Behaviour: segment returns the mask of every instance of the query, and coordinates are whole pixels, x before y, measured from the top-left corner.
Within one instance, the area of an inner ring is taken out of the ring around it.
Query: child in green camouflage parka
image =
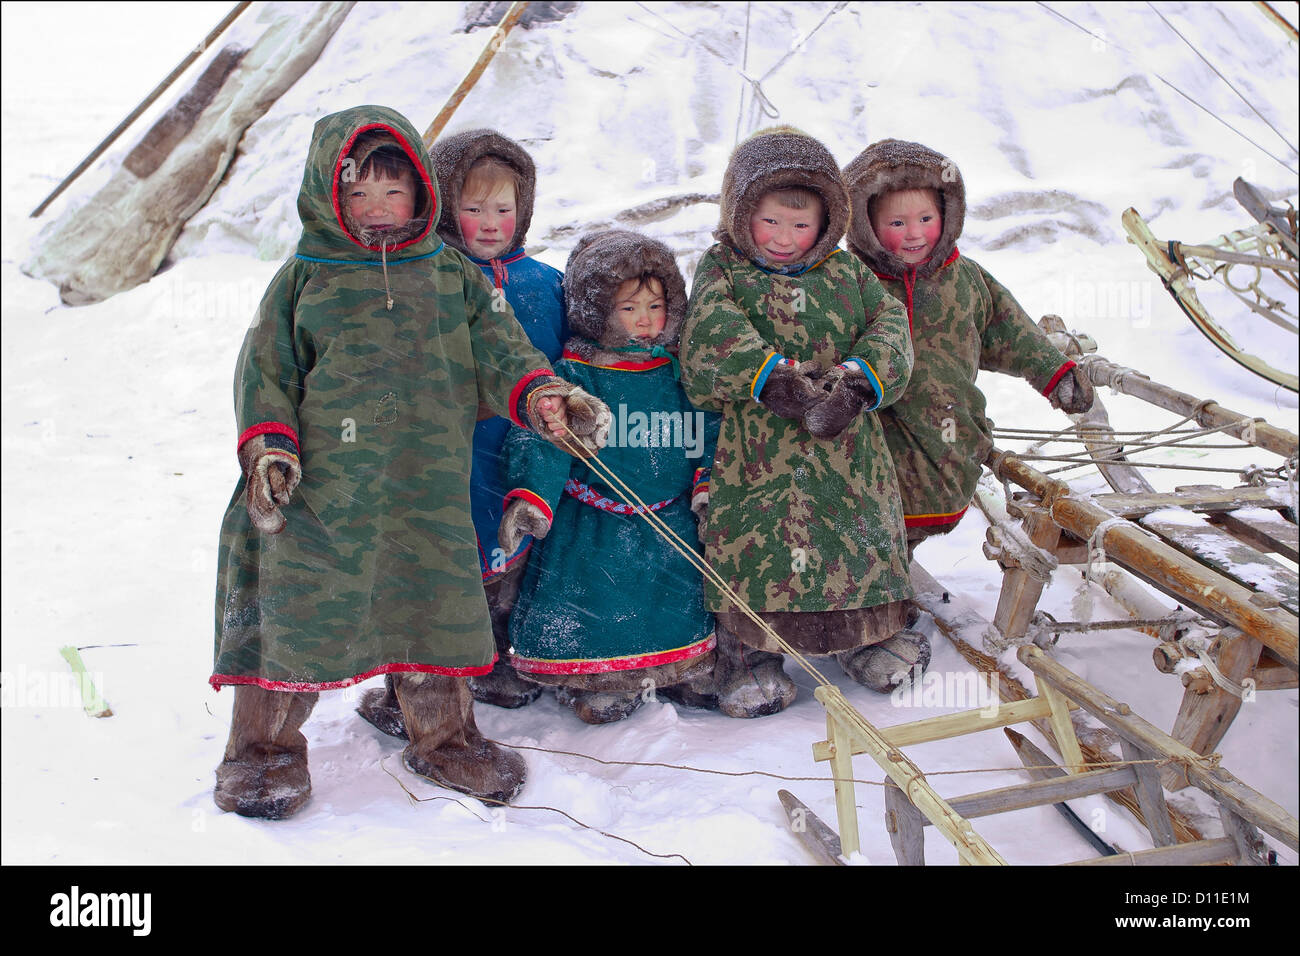
[[[234,382],[241,478],[223,520],[219,556],[213,686],[235,685],[232,727],[213,796],[220,809],[277,819],[295,813],[310,797],[306,739],[300,731],[321,690],[347,687],[377,674],[391,674],[410,743],[402,757],[409,770],[485,800],[509,801],[524,784],[524,761],[486,741],[476,728],[466,676],[489,672],[496,652],[479,573],[470,507],[470,450],[479,404],[547,437],[574,431],[589,453],[603,444],[611,416],[604,404],[555,376],[509,312],[503,315],[481,270],[433,232],[440,204],[434,168],[417,132],[403,116],[381,106],[362,106],[324,117],[315,128],[297,203],[303,229],[296,251],[272,280],[241,350]]]
[[[784,127],[760,131],[735,149],[723,179],[719,227],[695,274],[682,341],[683,386],[696,406],[723,411],[723,421],[712,472],[705,538],[706,558],[743,600],[792,647],[806,654],[836,654],[849,671],[877,690],[887,690],[917,662],[909,624],[911,590],[901,509],[893,468],[876,411],[896,401],[906,385],[913,360],[903,308],[857,259],[836,247],[850,220],[848,194],[835,160],[820,142],[796,130]],[[717,619],[716,688],[721,709],[734,717],[776,713],[793,702],[796,687],[782,669],[781,647],[716,587],[706,590]]]
[[[1081,413],[1092,405],[1092,387],[1085,373],[1053,346],[1005,288],[977,263],[957,252],[965,211],[964,183],[955,163],[921,144],[888,139],[871,145],[843,169],[852,201],[853,216],[848,233],[848,248],[872,269],[888,291],[905,303],[915,363],[905,395],[879,414],[896,468],[910,548],[928,536],[950,532],[968,508],[984,461],[992,447],[991,423],[985,416],[985,398],[974,382],[981,368],[1023,377],[1055,407]]]

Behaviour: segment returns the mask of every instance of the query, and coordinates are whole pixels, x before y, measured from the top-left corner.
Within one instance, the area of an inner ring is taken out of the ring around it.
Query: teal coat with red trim
[[[553,518],[547,538],[534,542],[510,624],[511,662],[519,671],[549,674],[587,674],[644,668],[700,656],[713,648],[713,621],[705,607],[702,575],[638,514],[626,513],[625,496],[585,462],[570,457],[538,437],[514,429],[506,441],[509,498],[526,497]],[[690,547],[698,552],[696,521],[690,510],[692,491],[713,460],[719,416],[693,407],[676,380],[672,359],[660,357],[644,361],[628,352],[628,361],[609,361],[610,353],[585,349],[585,358],[570,346],[556,366],[557,374],[606,401],[615,416],[608,443],[599,458]]]
[[[440,241],[432,228],[438,209],[436,177],[417,130],[394,110],[367,105],[325,117],[316,126],[297,205],[304,228],[296,253],[272,279],[242,347],[235,375],[235,405],[240,444],[259,434],[278,451],[301,457],[302,481],[283,510],[287,524],[277,536],[256,531],[245,510],[245,480],[239,481],[222,523],[219,557],[213,685],[251,683],[273,689],[307,691],[344,686],[384,672],[487,673],[496,655],[479,569],[470,504],[471,442],[480,403],[518,423],[528,390],[551,375],[546,357],[533,348],[507,308],[503,313],[479,267]],[[430,217],[418,234],[382,249],[348,232],[335,184],[358,134],[376,129],[390,135],[419,170],[417,214]]]
[[[901,277],[876,273],[887,291],[907,305],[914,363],[908,387],[899,400],[878,413],[896,470],[907,528],[934,532],[951,530],[961,518],[973,497],[982,464],[993,446],[992,423],[985,415],[985,397],[975,383],[980,369],[1021,376],[1042,394],[1048,394],[1075,363],[1062,354],[1030,319],[1008,290],[977,263],[954,250],[937,270],[927,276],[908,268]]]

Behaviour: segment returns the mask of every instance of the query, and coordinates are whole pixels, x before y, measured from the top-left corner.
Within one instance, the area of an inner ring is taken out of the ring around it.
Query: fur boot
[[[718,710],[720,705],[718,689],[714,669],[708,672],[678,683],[657,688],[657,695],[675,704],[710,710]]]
[[[740,718],[760,717],[780,712],[793,703],[798,688],[783,670],[783,655],[754,649],[744,645],[723,619],[731,615],[719,615],[716,622],[717,652],[714,675],[719,710],[728,716]]]
[[[504,573],[484,584],[498,656],[497,662],[490,674],[468,677],[469,686],[475,701],[505,708],[520,708],[536,700],[542,691],[542,686],[521,676],[507,661],[509,646],[508,626],[510,613],[518,596],[524,570],[522,565]]]
[[[473,714],[473,700],[466,679],[434,674],[400,673],[393,675],[393,685],[410,741],[403,753],[403,761],[408,770],[442,785],[492,803],[509,803],[524,786],[525,766],[522,757],[488,742],[477,729]]]
[[[595,725],[625,719],[645,702],[641,691],[593,691],[571,686],[561,685],[556,688],[556,699],[562,705],[572,710],[586,723]]]
[[[355,712],[385,734],[405,740],[409,739],[394,689],[393,675],[385,675],[384,687],[365,691]]]
[[[307,758],[307,742],[300,729],[317,701],[319,694],[270,691],[252,684],[236,686],[230,736],[222,763],[217,767],[214,800],[219,809],[250,817],[281,819],[296,813],[310,799],[311,787]]]
[[[919,676],[929,664],[931,657],[931,648],[928,637],[916,630],[904,629],[879,643],[836,655],[845,672],[858,683],[881,693],[889,693],[914,676]]]

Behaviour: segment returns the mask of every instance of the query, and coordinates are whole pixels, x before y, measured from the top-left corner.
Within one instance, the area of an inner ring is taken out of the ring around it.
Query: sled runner
[[[1256,223],[1197,245],[1157,239],[1136,209],[1130,208],[1121,217],[1125,231],[1145,256],[1148,265],[1195,326],[1219,349],[1247,369],[1295,393],[1300,385],[1295,373],[1280,369],[1238,343],[1200,300],[1192,280],[1217,281],[1255,314],[1294,334],[1298,329],[1296,311],[1272,293],[1297,289],[1297,220],[1294,206],[1282,211],[1269,205],[1257,188],[1239,178],[1234,183],[1234,194]]]

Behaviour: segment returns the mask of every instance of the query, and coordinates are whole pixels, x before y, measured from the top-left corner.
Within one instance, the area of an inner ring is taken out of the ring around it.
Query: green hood
[[[351,261],[380,261],[379,245],[367,246],[349,234],[343,223],[337,190],[338,174],[358,134],[368,130],[383,130],[392,135],[418,169],[427,191],[416,204],[416,215],[426,219],[426,224],[416,237],[387,250],[388,256],[403,259],[434,253],[442,242],[432,228],[437,220],[440,203],[434,169],[419,133],[403,115],[387,107],[369,105],[352,108],[323,117],[315,125],[298,200],[298,211],[304,228],[296,250],[298,255],[316,258]]]

